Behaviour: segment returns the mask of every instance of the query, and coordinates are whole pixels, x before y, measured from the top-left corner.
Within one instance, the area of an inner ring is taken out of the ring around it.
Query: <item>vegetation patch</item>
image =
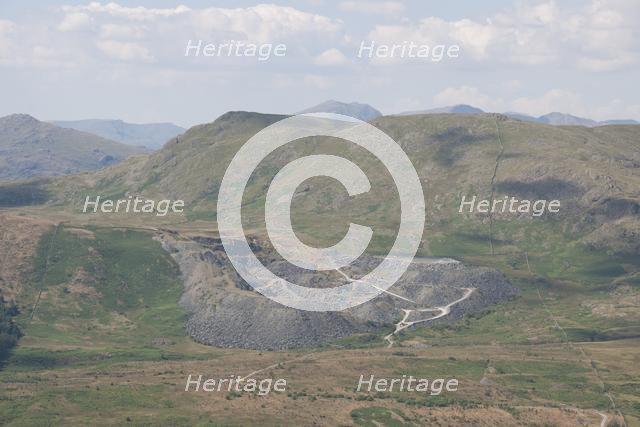
[[[50,196],[49,192],[43,187],[44,181],[38,181],[23,183],[11,183],[0,186],[0,207],[4,208],[36,205],[40,205],[46,203]]]
[[[409,421],[401,411],[397,409],[392,409],[381,407],[368,407],[353,410],[350,415],[356,425],[371,427],[379,426],[381,425],[389,427],[404,426],[414,426],[415,424]]]
[[[434,160],[441,166],[446,167],[453,166],[462,155],[464,148],[470,145],[492,138],[492,136],[487,134],[474,134],[467,129],[462,127],[453,127],[435,135],[435,138],[439,143],[434,154]]]
[[[531,199],[542,199],[546,200],[571,198],[581,196],[585,191],[580,187],[571,182],[559,179],[551,178],[545,178],[545,179],[529,182],[514,180],[505,180],[497,183],[496,188],[499,192],[510,195]]]
[[[12,349],[17,343],[22,334],[20,330],[14,321],[14,317],[19,313],[18,309],[14,302],[8,303],[10,302],[5,301],[0,290],[0,368],[2,363],[9,355]]]

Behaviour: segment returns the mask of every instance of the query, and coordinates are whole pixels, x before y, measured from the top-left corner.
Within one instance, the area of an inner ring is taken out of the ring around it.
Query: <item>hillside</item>
[[[503,245],[505,249],[533,250],[549,238],[580,242],[577,249],[606,248],[620,254],[632,254],[637,248],[638,208],[640,200],[640,156],[638,148],[638,130],[637,126],[575,127],[557,127],[508,119],[494,114],[465,115],[430,114],[426,115],[381,117],[373,122],[397,141],[409,155],[422,179],[427,203],[427,231],[422,254],[442,251],[469,233],[484,236],[481,241],[458,242],[465,248],[486,253],[490,248],[490,237]],[[83,194],[131,194],[186,200],[186,220],[214,220],[217,189],[229,161],[241,144],[260,129],[284,117],[242,112],[230,112],[209,124],[193,127],[147,158],[136,159],[89,176],[58,180],[47,187],[68,208],[79,209]],[[246,207],[243,213],[251,226],[261,229],[259,206],[264,202],[263,190],[267,186],[274,169],[283,165],[295,156],[317,149],[349,157],[363,168],[380,187],[378,191],[361,196],[356,202],[332,190],[331,181],[311,180],[311,187],[333,201],[326,206],[320,206],[305,198],[294,204],[293,222],[313,235],[320,219],[325,226],[321,238],[334,239],[343,234],[343,220],[330,216],[336,205],[382,228],[380,239],[395,232],[394,214],[399,208],[393,184],[387,175],[375,172],[380,169],[377,161],[364,151],[341,142],[307,141],[265,159],[263,172],[255,172],[256,178],[245,194]],[[495,214],[495,236],[489,236],[489,216],[457,212],[462,195],[488,198],[493,190],[496,198],[506,196],[559,199],[563,207],[557,215],[534,218],[521,215]],[[312,224],[305,220],[312,212],[315,219]],[[444,255],[457,255],[451,246]],[[544,239],[531,239],[538,232]]]
[[[184,132],[184,128],[175,125],[171,123],[153,123],[139,124],[129,123],[119,120],[86,119],[88,120],[64,121],[53,121],[52,123],[60,127],[73,129],[93,134],[108,139],[129,145],[154,149],[159,148],[170,139]]]
[[[0,118],[0,180],[14,180],[38,177],[48,177],[99,169],[116,163],[134,154],[143,152],[141,148],[132,147],[102,138],[91,134],[70,129],[66,129],[40,121],[28,115],[22,114],[16,114]]]
[[[444,318],[391,335],[405,311],[417,308],[383,295],[348,312],[312,314],[282,307],[253,292],[228,263],[216,235],[216,192],[229,160],[250,136],[285,116],[230,111],[209,124],[195,126],[150,155],[137,156],[99,171],[0,187],[0,199],[13,196],[12,214],[1,220],[4,295],[18,295],[18,324],[24,334],[0,377],[7,390],[2,393],[0,422],[23,422],[42,416],[69,423],[118,418],[114,423],[137,422],[152,414],[161,423],[193,424],[208,419],[237,422],[238,408],[254,407],[263,424],[285,424],[293,407],[308,424],[381,424],[401,416],[415,424],[440,421],[446,425],[598,424],[604,418],[622,425],[620,410],[630,424],[640,419],[634,388],[639,379],[637,349],[640,330],[639,259],[640,150],[637,126],[560,127],[514,120],[495,114],[456,115],[446,114],[382,117],[372,121],[402,145],[419,173],[426,197],[427,221],[419,254],[454,258],[461,262],[429,267],[429,258],[417,259],[405,279],[392,288],[421,304],[442,305],[461,298],[461,287],[475,289]],[[349,220],[375,229],[366,267],[385,251],[396,229],[399,206],[393,184],[375,157],[343,141],[318,139],[300,141],[268,156],[251,178],[243,203],[243,215],[253,248],[263,263],[279,274],[319,286],[340,282],[340,277],[290,269],[268,247],[263,221],[264,190],[281,166],[298,157],[317,152],[346,156],[360,166],[371,180],[373,191],[350,199],[331,179],[310,179],[294,199],[292,217],[296,232],[306,243],[322,245],[341,237]],[[269,396],[268,404],[248,394],[196,395],[184,392],[185,375],[195,372],[223,376],[256,372],[291,380],[289,392]],[[452,375],[460,380],[460,392],[439,396],[395,393],[358,394],[352,390],[364,366],[375,366],[381,374]],[[128,195],[186,200],[186,213],[168,218],[79,214],[86,194],[116,199]],[[461,196],[491,197],[558,198],[563,205],[558,215],[459,214]],[[22,215],[55,219],[58,227]],[[357,268],[348,268],[352,277],[362,274]],[[68,383],[63,394],[53,392]]]
[[[355,102],[349,103],[345,103],[333,100],[329,100],[322,103],[299,112],[296,114],[315,113],[329,113],[340,114],[356,118],[364,121],[368,121],[378,117],[382,116],[382,113],[368,104],[363,104]]]

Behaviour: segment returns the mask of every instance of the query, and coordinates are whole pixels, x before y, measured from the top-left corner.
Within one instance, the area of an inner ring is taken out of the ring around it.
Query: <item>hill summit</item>
[[[139,148],[131,147],[87,133],[69,129],[64,129],[49,123],[43,122],[27,114],[14,114],[0,118],[0,180],[24,179],[34,177],[53,176],[98,169],[118,162],[134,154],[144,152]]]
[[[378,117],[382,116],[382,113],[373,107],[367,104],[363,104],[355,102],[345,103],[333,100],[329,100],[322,103],[299,112],[298,114],[311,113],[331,113],[340,114],[356,118],[365,121],[369,121]]]

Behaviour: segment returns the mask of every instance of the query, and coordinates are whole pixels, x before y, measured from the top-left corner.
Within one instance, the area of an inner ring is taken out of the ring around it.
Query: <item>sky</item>
[[[514,111],[537,116],[555,111],[596,119],[640,119],[640,89],[638,83],[640,56],[640,4],[637,0],[481,1],[306,0],[259,3],[248,1],[129,1],[105,2],[50,0],[0,3],[0,116],[24,112],[43,120],[72,120],[92,118],[115,118],[133,122],[171,122],[184,126],[209,122],[228,110],[244,110],[271,113],[294,113],[329,99],[368,103],[387,114],[465,103],[494,112]],[[188,42],[205,44],[241,44],[241,54],[246,46],[286,46],[286,54],[262,60],[257,56],[185,55]],[[358,56],[361,45],[378,47],[415,44],[417,48],[458,47],[455,55],[412,57],[398,53],[394,57]]]

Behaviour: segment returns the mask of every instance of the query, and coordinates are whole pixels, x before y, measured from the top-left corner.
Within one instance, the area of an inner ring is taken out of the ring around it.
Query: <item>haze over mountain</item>
[[[184,132],[185,129],[171,123],[154,123],[140,124],[128,123],[121,120],[97,119],[86,119],[88,120],[64,121],[54,121],[51,123],[64,128],[69,128],[90,133],[115,141],[134,146],[141,146],[153,149],[159,148],[170,139]]]
[[[430,109],[424,110],[411,111],[403,112],[397,115],[405,115],[428,114],[450,113],[459,114],[477,114],[485,112],[478,108],[469,105],[463,104],[459,104],[457,105],[449,106]]]
[[[518,120],[548,124],[553,125],[561,125],[580,126],[593,127],[608,124],[608,122],[598,122],[591,119],[579,117],[569,114],[554,112],[537,117],[519,113],[512,112],[508,112],[504,114]],[[618,124],[638,124],[631,121],[622,121]]]
[[[25,178],[54,176],[97,169],[114,164],[134,154],[145,152],[142,148],[129,146],[88,133],[59,127],[52,124],[40,121],[29,115],[23,114],[14,114],[0,118],[0,180],[27,179]]]
[[[503,114],[511,118],[522,121],[541,123],[552,125],[567,125],[593,127],[598,126],[615,124],[620,125],[638,125],[640,122],[629,119],[620,119],[600,121],[580,117],[565,113],[553,112],[538,117],[516,112],[507,112]],[[464,104],[458,104],[456,105],[436,108],[425,110],[408,111],[397,114],[398,115],[439,114],[443,113],[456,114],[478,114],[486,112],[479,108]]]
[[[333,100],[329,100],[322,103],[299,112],[296,114],[313,113],[331,113],[340,114],[356,118],[364,121],[368,121],[378,117],[382,116],[382,112],[367,104],[363,104],[355,102],[349,103],[345,103]]]

